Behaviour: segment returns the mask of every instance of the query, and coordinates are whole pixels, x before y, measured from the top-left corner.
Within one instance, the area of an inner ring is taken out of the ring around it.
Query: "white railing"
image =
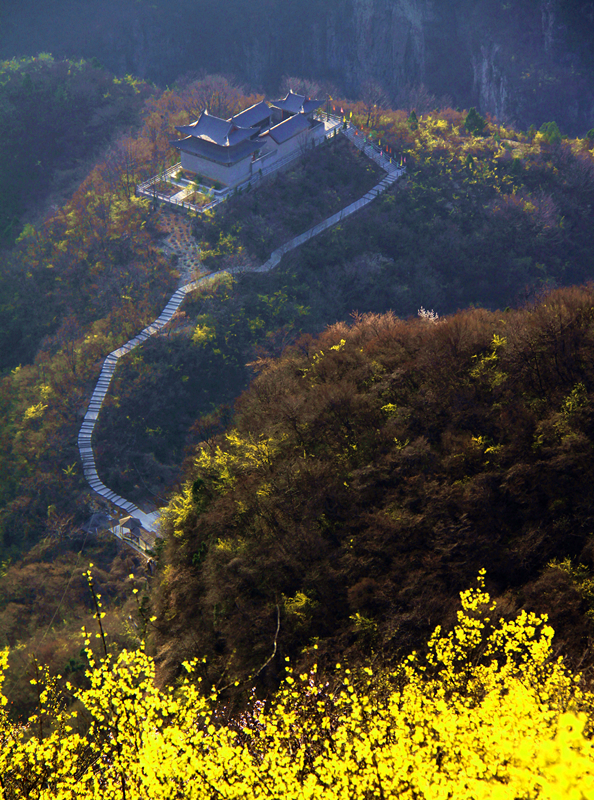
[[[343,132],[351,142],[369,158],[373,160],[383,169],[388,172],[393,172],[398,170],[404,172],[405,168],[399,165],[376,144],[368,140],[366,136],[350,123],[349,122]]]
[[[183,198],[177,198],[174,196],[167,196],[149,187],[153,184],[150,182],[148,187],[141,188],[141,185],[137,186],[137,195],[145,196],[157,201],[177,206],[186,209],[192,210],[196,212],[201,213],[216,206],[227,198],[229,192],[226,192],[205,205],[199,206]]]
[[[138,183],[137,189],[139,190],[144,189],[156,182],[165,181],[169,178],[175,173],[180,171],[182,169],[181,162],[179,162],[154,176],[139,184]]]
[[[137,185],[136,190],[137,195],[145,196],[162,203],[166,203],[197,212],[202,213],[215,207],[225,200],[235,191],[244,191],[255,187],[262,179],[286,166],[305,154],[302,148],[297,147],[295,151],[265,168],[259,168],[256,174],[252,174],[249,178],[232,188],[228,188],[216,193],[216,197],[208,205],[198,206],[182,198],[177,200],[172,196],[165,195],[152,188],[157,183],[164,182],[182,168],[181,161],[147,180]],[[336,135],[336,131],[343,126],[343,120],[337,116],[321,113],[313,116],[316,120],[325,125],[324,135],[317,140],[311,140],[312,148]],[[258,161],[270,158],[272,154],[266,154],[252,164],[258,164]]]

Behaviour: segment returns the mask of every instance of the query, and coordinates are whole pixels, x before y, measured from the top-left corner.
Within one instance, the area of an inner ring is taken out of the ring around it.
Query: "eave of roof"
[[[200,140],[224,147],[234,146],[257,135],[259,131],[258,127],[239,126],[231,120],[223,120],[217,117],[210,115],[205,111],[196,122],[185,126],[176,126],[176,130],[185,136],[190,136]]]
[[[223,144],[228,137],[232,126],[230,122],[211,115],[205,110],[195,122],[186,126],[176,126],[176,129],[182,134],[201,138],[217,144]]]
[[[308,114],[314,111],[319,108],[324,104],[324,100],[314,99],[306,99],[303,104],[303,113]]]

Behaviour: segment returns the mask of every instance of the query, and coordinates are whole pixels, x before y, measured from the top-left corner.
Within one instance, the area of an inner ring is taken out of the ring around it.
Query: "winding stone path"
[[[207,276],[199,281],[191,282],[180,288],[173,294],[159,317],[136,336],[106,357],[98,380],[90,400],[78,437],[78,447],[83,466],[84,475],[92,489],[101,496],[130,515],[139,519],[146,530],[155,531],[158,523],[158,512],[146,513],[137,508],[134,504],[118,495],[102,483],[97,472],[92,444],[92,435],[104,400],[115,372],[118,360],[156,333],[168,323],[182,303],[187,293],[193,291]]]
[[[78,437],[78,444],[84,475],[93,491],[130,515],[139,519],[145,531],[156,532],[159,524],[159,512],[144,513],[132,503],[109,489],[100,479],[97,472],[92,443],[92,436],[102,405],[107,393],[119,359],[141,344],[168,324],[181,305],[186,295],[214,277],[225,273],[254,272],[268,272],[279,264],[283,255],[311,239],[367,205],[388,188],[404,173],[405,169],[394,164],[386,155],[370,144],[349,125],[342,133],[388,174],[361,198],[305,232],[286,243],[272,253],[269,259],[259,267],[239,267],[206,275],[179,288],[172,296],[158,318],[136,336],[107,356],[89,403]],[[138,547],[134,547],[138,552],[142,552]]]

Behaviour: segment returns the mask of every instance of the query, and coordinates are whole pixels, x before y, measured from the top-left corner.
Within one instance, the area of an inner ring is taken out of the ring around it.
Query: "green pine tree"
[[[477,111],[475,107],[472,107],[469,112],[465,120],[464,125],[467,131],[472,134],[479,136],[482,135],[487,121]]]
[[[540,133],[542,133],[546,142],[553,145],[561,143],[561,134],[558,126],[556,122],[552,121],[543,124],[540,129]]]

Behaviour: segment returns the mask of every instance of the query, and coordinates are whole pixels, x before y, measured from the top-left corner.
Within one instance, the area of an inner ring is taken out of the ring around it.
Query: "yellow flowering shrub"
[[[290,669],[278,693],[267,703],[260,702],[229,724],[224,724],[216,696],[203,696],[190,675],[175,688],[156,689],[153,662],[142,650],[90,663],[90,688],[79,695],[89,727],[84,734],[74,730],[73,712],[57,708],[55,685],[40,671],[40,710],[26,725],[11,724],[5,712],[6,698],[1,701],[0,797],[5,798],[124,798],[132,800],[143,798],[379,798],[481,800],[575,799],[594,798],[594,754],[591,739],[592,697],[551,653],[552,631],[545,618],[522,611],[514,620],[497,619],[481,573],[477,588],[462,593],[457,623],[451,632],[434,631],[425,656],[413,653],[393,672],[374,675],[369,667],[356,675],[338,665],[332,681],[319,679],[315,667],[309,674],[293,675]],[[184,665],[190,674],[196,665]]]

